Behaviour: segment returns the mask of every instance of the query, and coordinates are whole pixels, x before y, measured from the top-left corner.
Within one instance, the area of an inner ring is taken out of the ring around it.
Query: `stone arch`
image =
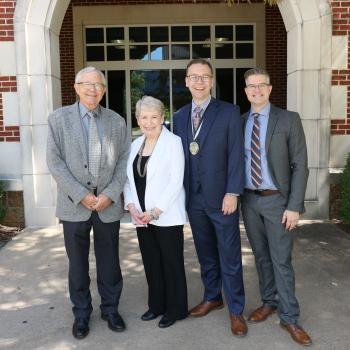
[[[310,173],[306,198],[306,218],[328,218],[329,212],[329,159],[330,137],[331,89],[332,16],[329,0],[302,0],[296,1],[284,0],[278,5],[287,31],[287,107],[291,110],[298,111],[302,117],[307,140]]]
[[[56,189],[46,165],[46,153],[47,117],[49,112],[61,105],[61,96],[59,56],[59,34],[63,19],[70,0],[17,0],[14,19],[17,69],[18,94],[19,100],[22,168],[22,175],[25,216],[25,223],[27,227],[56,225],[55,212],[55,201]]]
[[[47,168],[45,159],[46,153],[47,117],[49,112],[61,105],[60,69],[59,64],[59,34],[63,19],[71,0],[17,0],[14,22],[15,32],[17,75],[20,115],[22,171],[26,226],[47,226],[56,224],[55,213],[55,186]],[[316,138],[317,142],[309,142],[308,147],[312,149],[310,160],[311,179],[308,189],[308,216],[316,218],[328,218],[328,171],[330,127],[331,45],[331,12],[328,0],[283,0],[279,6],[288,34],[288,108],[299,111],[302,116],[306,132],[312,141]],[[317,50],[311,48],[310,42],[317,45]]]

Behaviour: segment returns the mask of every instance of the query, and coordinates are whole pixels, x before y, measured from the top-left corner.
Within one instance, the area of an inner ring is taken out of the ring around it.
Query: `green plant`
[[[350,152],[347,157],[346,164],[343,172],[340,177],[341,194],[340,209],[340,216],[343,221],[347,224],[350,224]]]
[[[0,223],[4,217],[6,212],[3,202],[3,198],[4,192],[3,187],[1,181],[0,184]]]

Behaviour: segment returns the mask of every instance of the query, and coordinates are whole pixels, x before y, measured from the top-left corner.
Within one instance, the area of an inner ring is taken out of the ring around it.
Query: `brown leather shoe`
[[[272,315],[272,314],[276,313],[276,309],[265,306],[261,306],[251,313],[249,317],[248,318],[248,322],[255,323],[261,322],[266,320],[268,316]]]
[[[306,346],[308,346],[312,344],[312,340],[311,339],[305,330],[300,326],[296,324],[285,324],[281,322],[280,321],[280,326],[285,330],[289,332],[294,341],[301,345]]]
[[[223,302],[221,301],[204,301],[202,302],[190,310],[190,312],[189,312],[191,316],[200,317],[207,315],[210,311],[223,308]]]
[[[244,317],[241,315],[230,315],[231,325],[231,330],[234,336],[243,337],[247,334],[248,330]]]

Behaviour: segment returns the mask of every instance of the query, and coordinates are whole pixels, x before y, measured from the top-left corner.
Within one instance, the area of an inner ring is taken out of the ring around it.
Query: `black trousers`
[[[104,223],[99,219],[97,212],[93,212],[89,220],[84,222],[74,222],[62,221],[64,234],[65,246],[69,261],[69,286],[70,298],[73,304],[73,313],[76,318],[88,318],[92,312],[91,297],[89,287],[90,283],[89,268],[90,231],[93,227],[95,258],[96,256],[97,282],[98,289],[101,299],[100,309],[102,313],[107,314],[113,313],[117,311],[118,304],[122,289],[122,278],[119,261],[119,234],[120,222]]]
[[[158,314],[163,314],[171,320],[178,320],[187,317],[188,313],[187,290],[187,286],[184,265],[184,256],[183,254],[184,248],[183,225],[175,226],[162,227],[149,224],[148,227],[137,227],[137,233],[147,281],[149,289],[148,298],[148,305],[150,310]]]

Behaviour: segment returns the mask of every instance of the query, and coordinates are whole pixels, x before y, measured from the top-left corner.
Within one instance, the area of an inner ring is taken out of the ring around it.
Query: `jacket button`
[[[91,185],[91,182],[87,182],[87,185]]]
[[[89,167],[85,164],[84,167],[85,168]]]

